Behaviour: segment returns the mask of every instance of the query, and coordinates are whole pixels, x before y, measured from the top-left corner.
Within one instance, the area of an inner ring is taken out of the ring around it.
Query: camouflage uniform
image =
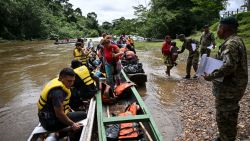
[[[196,73],[198,67],[199,57],[198,45],[198,41],[196,41],[192,39],[185,39],[182,46],[180,51],[178,52],[179,54],[184,52],[184,51],[186,48],[189,52],[188,58],[187,59],[186,74],[190,76],[191,70],[192,65]],[[192,46],[191,44],[194,43],[196,44],[196,50],[193,51]]]
[[[209,32],[207,33],[203,32],[200,38],[201,49],[200,50],[201,55],[206,54],[207,54],[208,58],[210,55],[211,50],[206,47],[210,46],[212,43],[214,46],[215,42],[215,39],[213,33]]]
[[[236,137],[237,133],[237,121],[239,109],[239,102],[244,94],[247,84],[248,80],[247,55],[245,46],[241,38],[235,35],[232,35],[225,40],[225,41],[219,48],[218,54],[217,54],[216,58],[224,62],[223,66],[219,69],[210,74],[206,78],[206,80],[213,80],[213,94],[215,95],[216,99],[215,103],[216,105],[216,119],[220,136],[220,140],[225,141],[234,141]],[[214,79],[221,77],[224,77],[223,82],[219,82],[214,80]]]

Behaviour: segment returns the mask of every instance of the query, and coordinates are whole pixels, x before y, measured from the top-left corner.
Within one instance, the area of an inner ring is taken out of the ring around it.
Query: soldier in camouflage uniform
[[[219,69],[216,70],[210,74],[204,76],[205,80],[212,81],[213,83],[213,93],[216,98],[215,102],[216,106],[216,119],[219,132],[219,137],[214,140],[221,141],[233,141],[236,139],[237,131],[237,121],[239,109],[239,102],[243,96],[248,82],[248,74],[247,57],[246,48],[241,38],[236,35],[238,24],[237,20],[233,17],[228,17],[220,20],[220,24],[217,31],[217,34],[220,39],[224,39],[224,43],[220,46],[216,58],[223,61],[223,66]],[[215,81],[215,78],[225,77],[222,82]]]
[[[200,48],[201,57],[203,54],[207,54],[208,58],[210,55],[211,50],[208,48],[207,47],[211,45],[213,45],[213,48],[215,48],[215,40],[214,35],[213,33],[209,31],[209,26],[207,25],[204,26],[204,31],[201,36],[200,38],[201,50]]]
[[[183,78],[188,79],[190,78],[191,69],[192,65],[195,72],[196,72],[198,68],[199,55],[199,51],[198,49],[199,45],[198,41],[197,41],[193,39],[187,39],[184,34],[180,34],[178,37],[183,43],[182,48],[181,46],[181,50],[178,51],[178,54],[183,53],[186,48],[189,52],[188,59],[187,58],[186,72],[186,76]],[[192,46],[192,44],[195,44],[196,46],[194,49]],[[197,78],[196,74],[195,76],[194,74],[193,78]]]

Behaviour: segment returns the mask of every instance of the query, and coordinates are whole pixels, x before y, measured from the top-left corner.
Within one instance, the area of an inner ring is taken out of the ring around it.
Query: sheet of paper
[[[203,54],[200,60],[196,74],[199,78],[201,75],[204,75],[205,67],[207,59],[207,54]]]
[[[213,50],[213,45],[211,43],[211,45],[207,47],[207,48],[211,50],[212,48]]]
[[[194,52],[196,49],[196,44],[195,43],[191,43],[192,49]]]
[[[213,72],[214,70],[218,69],[223,65],[223,61],[219,60],[209,57],[207,57],[207,61],[205,69],[205,72],[209,74]]]
[[[207,54],[203,54],[200,61],[197,72],[196,73],[196,74],[199,78],[202,75],[204,75],[204,73],[210,74],[211,73],[215,70],[221,68],[222,64],[223,66],[223,61],[219,60],[209,57],[207,57]],[[222,82],[224,78],[223,77],[215,79],[216,81],[221,82]]]

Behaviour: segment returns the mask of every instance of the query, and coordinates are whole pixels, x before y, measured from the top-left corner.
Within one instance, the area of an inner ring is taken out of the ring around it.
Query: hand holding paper
[[[211,50],[212,49],[214,49],[214,47],[212,43],[211,45],[207,47],[207,48]]]
[[[196,49],[197,48],[195,43],[191,43],[192,49],[194,52]]]
[[[212,58],[211,57],[207,57],[207,54],[203,54],[201,58],[200,63],[198,67],[198,69],[196,73],[197,76],[199,77],[203,75],[207,75],[211,73],[215,70],[221,68],[222,64],[223,66],[223,61]],[[217,78],[216,80],[220,82],[224,81],[223,80],[223,78]]]

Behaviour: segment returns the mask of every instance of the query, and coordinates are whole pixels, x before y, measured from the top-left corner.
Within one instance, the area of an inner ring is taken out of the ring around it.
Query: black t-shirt
[[[67,93],[63,91],[63,89],[59,87],[57,88],[53,88],[55,89],[50,90],[49,95],[48,93],[47,103],[42,110],[44,112],[49,113],[53,113],[51,114],[55,115],[54,107],[58,107],[56,108],[60,107],[60,104],[62,104],[64,100],[67,96]]]
[[[94,83],[87,86],[83,81],[77,74],[75,77],[75,81],[73,85],[74,88],[78,90],[77,91],[81,92],[80,93],[80,96],[76,96],[79,97],[82,99],[89,99],[93,97],[97,91],[97,89]],[[74,93],[71,94],[74,95]]]

